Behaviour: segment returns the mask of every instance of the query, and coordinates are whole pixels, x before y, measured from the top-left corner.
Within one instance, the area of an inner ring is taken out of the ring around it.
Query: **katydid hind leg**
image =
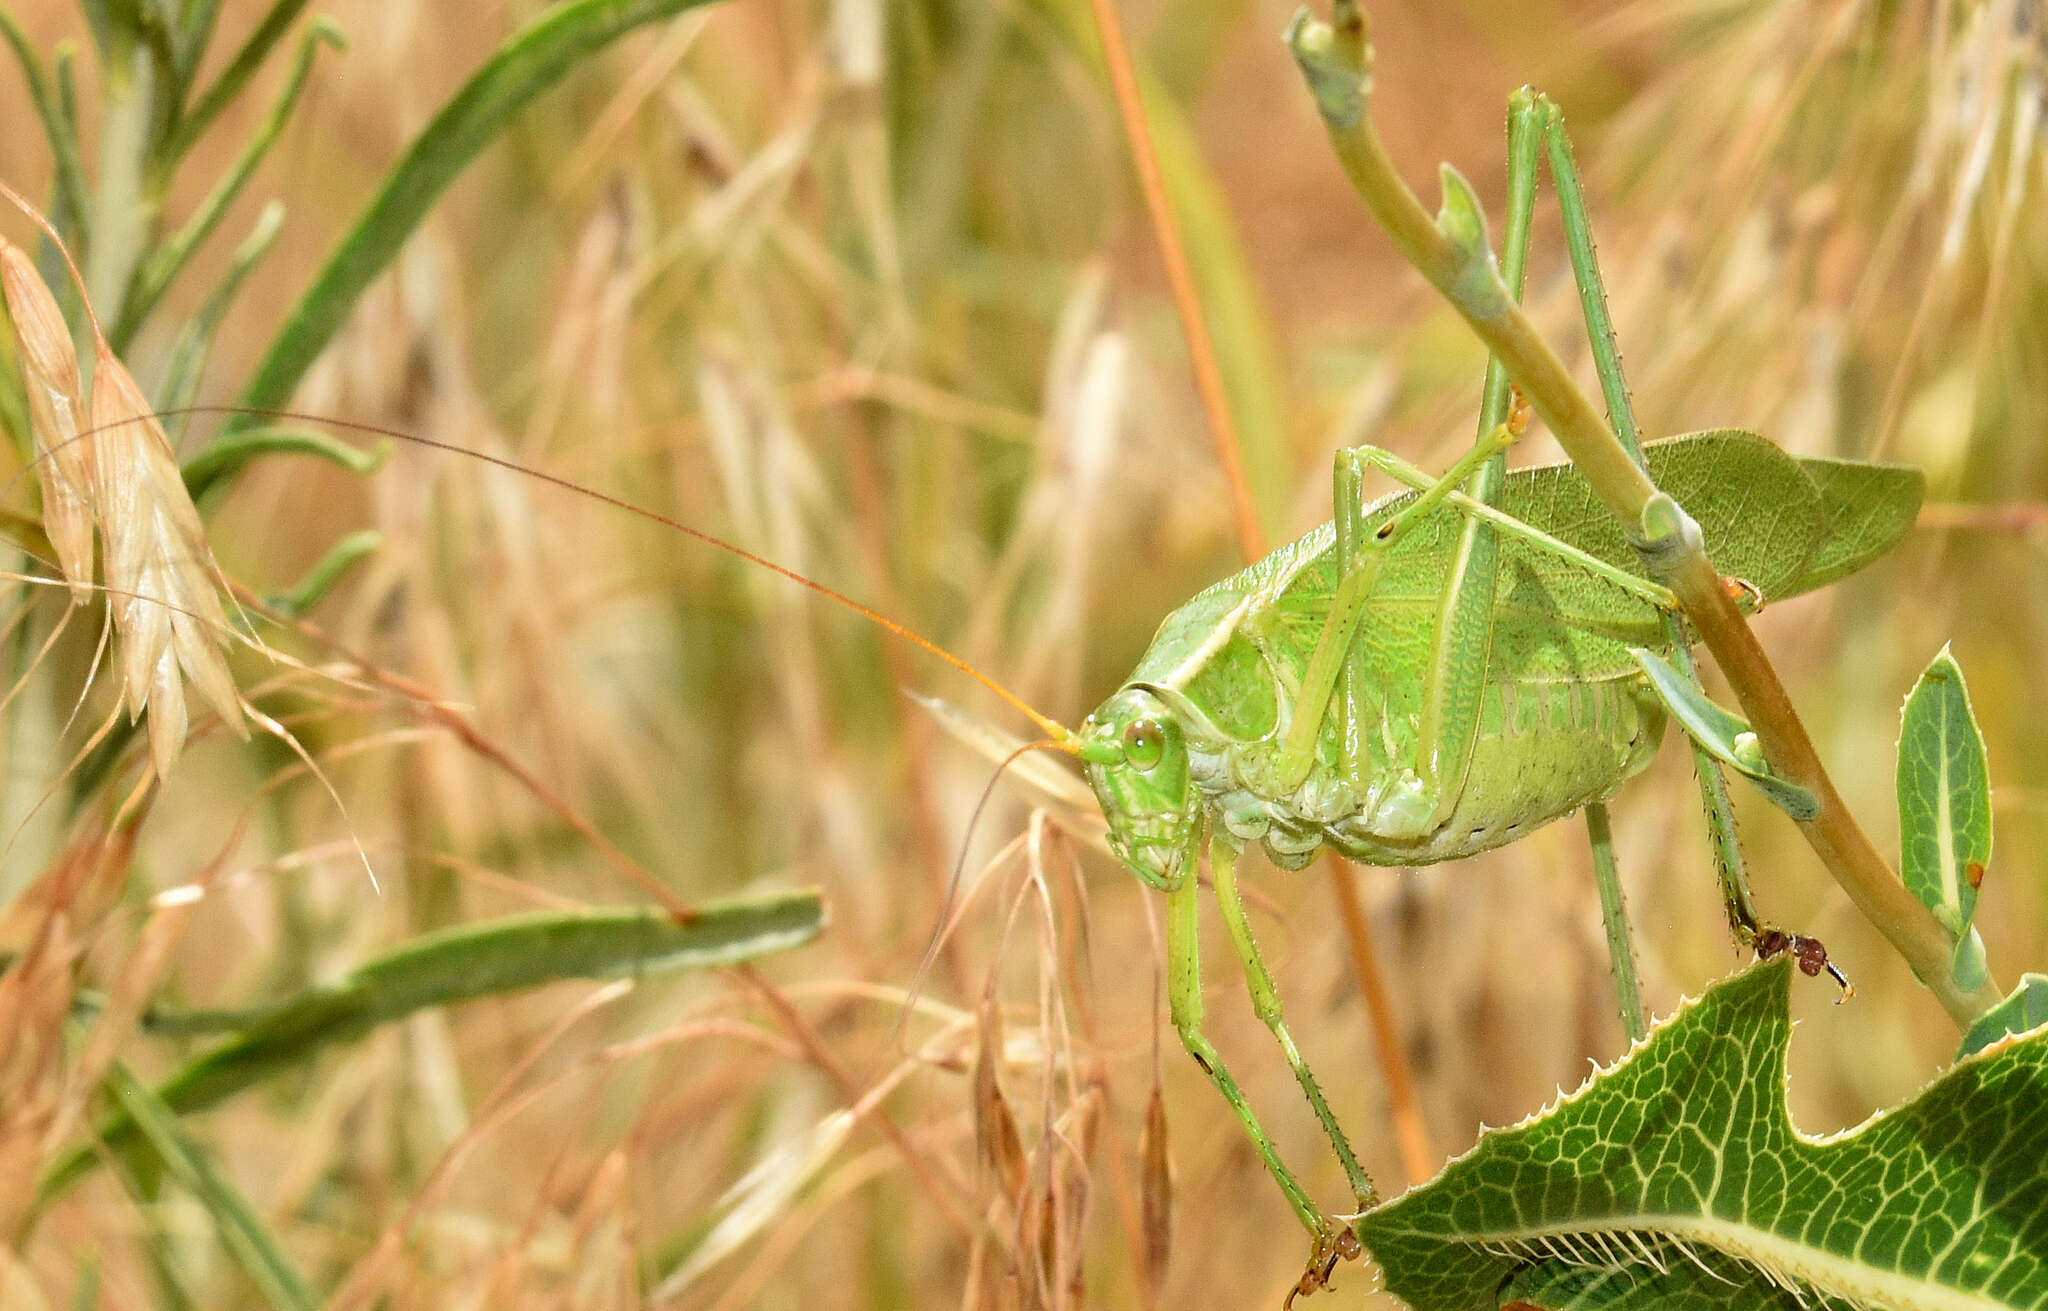
[[[1493,523],[1467,515],[1440,604],[1419,718],[1415,774],[1436,803],[1426,825],[1433,828],[1445,821],[1456,806],[1476,747],[1492,651],[1499,566],[1499,538]],[[1501,276],[1511,295],[1519,299],[1525,279],[1541,143],[1541,108],[1525,89],[1510,97],[1508,114],[1507,201],[1501,263]],[[1499,360],[1488,357],[1474,447],[1489,452],[1461,487],[1477,503],[1490,504],[1505,475],[1505,446],[1517,431],[1509,380]]]
[[[1641,1001],[1633,939],[1618,869],[1606,804],[1594,801],[1585,808],[1585,818],[1619,1008],[1629,1042],[1638,1043],[1647,1035],[1647,1024]]]
[[[1277,987],[1252,934],[1236,878],[1237,850],[1220,831],[1211,842],[1211,873],[1219,906],[1244,973],[1255,1013],[1273,1034],[1340,1160],[1361,1214],[1377,1203],[1377,1191],[1337,1121],[1309,1067],[1299,1051],[1284,1021]]]
[[[1293,715],[1275,771],[1282,790],[1298,786],[1313,766],[1321,728],[1337,705],[1340,687],[1353,701],[1355,684],[1345,677],[1354,655],[1353,642],[1389,555],[1409,526],[1452,497],[1514,438],[1507,424],[1495,426],[1446,473],[1435,479],[1391,518],[1366,528],[1362,490],[1365,470],[1379,466],[1383,452],[1367,446],[1342,449],[1336,454],[1333,475],[1334,548],[1339,578],[1294,701]],[[1418,778],[1397,805],[1411,814],[1413,828],[1423,832],[1438,799]],[[1491,575],[1483,592],[1488,606],[1491,602]],[[1475,724],[1477,696],[1473,697]]]
[[[1640,438],[1595,251],[1589,213],[1561,110],[1547,97],[1538,97],[1546,148],[1556,189],[1567,245],[1594,362],[1613,429],[1638,462],[1642,462]],[[1708,827],[1712,854],[1731,931],[1740,946],[1755,946],[1762,930],[1744,869],[1729,792],[1718,762],[1688,738]],[[1681,617],[1668,611],[1662,615],[1666,643],[1676,667],[1697,685],[1698,679]]]

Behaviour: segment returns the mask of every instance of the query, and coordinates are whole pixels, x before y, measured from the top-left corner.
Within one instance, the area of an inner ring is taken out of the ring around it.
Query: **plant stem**
[[[136,266],[141,259],[153,226],[155,204],[145,192],[144,177],[155,76],[149,50],[143,42],[130,38],[111,47],[102,71],[105,79],[97,187],[91,224],[92,240],[86,255],[86,292],[100,321],[111,324],[119,321]]]
[[[1798,827],[1855,905],[1888,939],[1958,1023],[1965,1027],[2001,998],[1994,983],[1963,991],[1950,976],[1951,937],[1894,874],[1836,792],[1782,684],[1704,552],[1696,525],[1656,489],[1503,286],[1482,230],[1473,238],[1470,188],[1447,165],[1443,171],[1445,207],[1433,221],[1396,171],[1366,112],[1369,54],[1365,16],[1355,0],[1337,0],[1328,26],[1299,11],[1286,33],[1342,164],[1372,213],[1406,259],[1445,296],[1502,364],[1592,488],[1632,535],[1657,548],[1652,573],[1669,586],[1736,693],[1775,771],[1818,797],[1819,812]]]

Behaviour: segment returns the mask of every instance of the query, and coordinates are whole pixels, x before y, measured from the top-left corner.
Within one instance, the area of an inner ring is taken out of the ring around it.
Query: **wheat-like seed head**
[[[80,379],[72,336],[59,307],[25,251],[0,238],[0,281],[19,347],[35,454],[35,470],[41,489],[45,529],[76,602],[86,599],[93,576],[93,513],[90,499],[91,439],[79,437]]]
[[[132,719],[148,706],[151,753],[159,777],[165,776],[180,752],[188,722],[182,678],[189,678],[231,731],[246,736],[239,698],[221,646],[226,620],[210,548],[164,431],[132,377],[103,340],[97,346],[91,403],[91,425],[94,430],[94,497],[104,544],[104,568],[114,623],[122,644],[121,661],[125,701]]]

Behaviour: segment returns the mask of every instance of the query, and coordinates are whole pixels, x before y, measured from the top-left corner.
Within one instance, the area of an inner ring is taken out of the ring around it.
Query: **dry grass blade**
[[[1027,1163],[1014,1111],[1002,1091],[999,1075],[1002,1046],[1002,1012],[992,993],[984,996],[975,1060],[972,1069],[974,1126],[979,1157],[1005,1199],[1014,1202],[1024,1187]]]
[[[124,828],[111,838],[90,837],[76,841],[0,919],[0,942],[16,946],[19,954],[0,976],[0,1241],[14,1242],[29,1217],[36,1194],[34,1182],[58,1127],[74,1119],[88,1090],[76,1085],[65,1030],[77,992],[77,969],[86,939],[111,908],[128,871],[133,829]]]

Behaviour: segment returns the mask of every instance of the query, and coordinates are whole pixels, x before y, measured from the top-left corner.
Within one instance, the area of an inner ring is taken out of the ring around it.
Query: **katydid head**
[[[1188,749],[1179,720],[1162,698],[1143,687],[1125,687],[1095,711],[1080,729],[1078,753],[1108,824],[1108,840],[1113,853],[1145,883],[1169,891],[1181,882],[1199,809],[1189,765]]]

